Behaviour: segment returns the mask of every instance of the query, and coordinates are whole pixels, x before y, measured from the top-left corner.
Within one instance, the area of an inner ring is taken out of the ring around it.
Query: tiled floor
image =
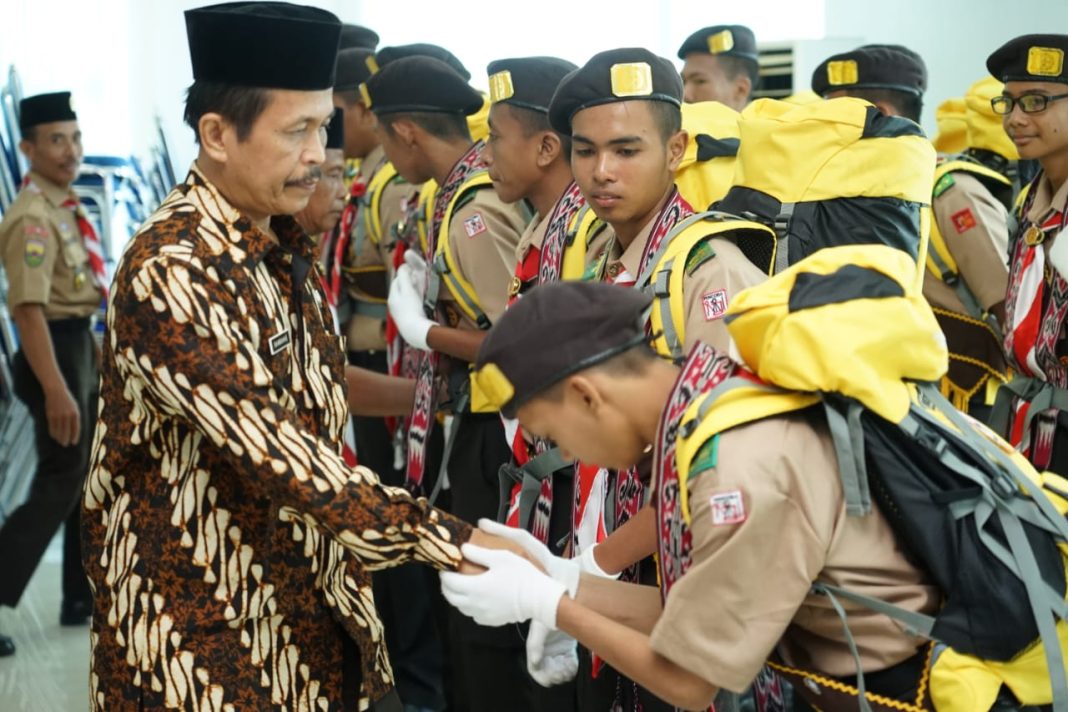
[[[88,672],[89,626],[69,628],[59,626],[60,589],[62,538],[57,535],[17,609],[0,608],[0,632],[14,638],[17,648],[15,656],[0,659],[0,709],[4,712],[53,712],[82,711],[88,709]]]

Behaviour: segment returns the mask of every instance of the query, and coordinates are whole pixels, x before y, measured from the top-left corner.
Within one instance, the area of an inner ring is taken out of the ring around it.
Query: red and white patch
[[[469,238],[471,238],[486,231],[487,227],[483,218],[480,213],[475,213],[473,216],[463,221],[464,230]]]
[[[710,321],[717,320],[723,317],[728,307],[728,299],[726,289],[720,289],[715,291],[707,293],[702,296],[702,303],[705,321]]]
[[[713,525],[729,525],[743,523],[747,518],[743,494],[740,490],[736,489],[725,492],[713,494],[710,498],[711,517]]]
[[[977,226],[976,219],[970,208],[966,208],[951,215],[951,219],[958,234],[961,234]]]

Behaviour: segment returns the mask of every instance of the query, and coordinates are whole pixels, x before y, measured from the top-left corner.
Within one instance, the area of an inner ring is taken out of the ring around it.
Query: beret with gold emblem
[[[380,49],[375,56],[376,66],[373,71],[399,59],[410,57],[428,57],[436,59],[448,65],[466,81],[470,81],[471,75],[463,63],[450,51],[438,45],[427,43],[415,43],[411,44],[391,46]]]
[[[812,90],[819,95],[825,97],[834,91],[860,89],[884,89],[922,96],[927,86],[927,71],[923,60],[915,52],[899,46],[885,45],[870,45],[865,47],[831,56],[818,66],[812,75]]]
[[[376,115],[413,112],[448,113],[467,116],[477,112],[483,107],[483,96],[467,84],[466,80],[447,64],[434,58],[423,56],[410,56],[391,61],[370,77],[360,88],[363,101]]]
[[[339,51],[350,48],[360,48],[367,49],[372,51],[376,49],[379,41],[379,35],[371,29],[359,25],[351,24],[343,24],[340,35]]]
[[[582,67],[570,73],[560,82],[549,108],[549,119],[553,129],[564,135],[571,135],[571,119],[581,110],[604,104],[637,100],[659,101],[681,106],[683,94],[683,86],[679,73],[671,61],[642,48],[620,48],[597,53]]]
[[[356,47],[339,50],[336,62],[336,76],[334,86],[334,91],[344,91],[356,89],[370,77],[377,69],[374,59],[374,52],[365,48]]]
[[[987,68],[994,77],[1003,82],[1014,81],[1026,81],[1068,83],[1068,65],[1065,61],[1065,56],[1068,51],[1068,35],[1054,34],[1034,34],[1021,36],[1009,41],[989,56],[986,62]]]
[[[78,119],[74,110],[70,92],[53,92],[27,97],[21,100],[19,106],[19,129],[24,132],[29,129],[41,124],[64,121],[73,121]]]
[[[474,378],[480,390],[505,417],[514,418],[518,408],[567,377],[593,367],[648,341],[645,328],[645,315],[652,298],[638,290],[624,289],[602,282],[558,282],[540,286],[523,297],[502,316],[490,331],[481,346],[476,360]]]
[[[563,77],[577,69],[576,65],[566,60],[554,57],[538,56],[496,60],[487,65],[490,104],[505,103],[547,115],[552,98]]]
[[[684,60],[688,54],[695,53],[741,57],[755,62],[759,60],[754,34],[750,28],[742,25],[718,25],[704,28],[690,35],[679,48],[677,57]]]

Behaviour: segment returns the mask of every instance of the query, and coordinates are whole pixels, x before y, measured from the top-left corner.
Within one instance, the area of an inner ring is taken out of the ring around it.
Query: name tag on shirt
[[[290,330],[286,330],[269,338],[269,345],[270,353],[272,356],[277,354],[290,345]]]

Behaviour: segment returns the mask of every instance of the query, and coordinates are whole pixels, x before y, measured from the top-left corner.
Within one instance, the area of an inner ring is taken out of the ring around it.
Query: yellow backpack
[[[684,103],[681,108],[683,129],[688,132],[688,142],[684,156],[676,172],[675,182],[684,199],[697,211],[701,211],[725,196],[731,185],[739,146],[738,112],[718,102]]]
[[[964,97],[952,97],[942,102],[937,108],[935,114],[938,132],[933,140],[933,144],[938,152],[944,154],[954,154],[962,152],[967,146],[967,126],[965,114],[966,108]]]
[[[951,407],[934,383],[947,369],[947,352],[937,322],[914,281],[914,264],[906,254],[884,245],[835,247],[823,250],[735,297],[727,311],[728,326],[742,359],[758,379],[731,377],[691,403],[680,423],[676,453],[679,476],[685,476],[698,452],[717,434],[737,425],[805,408],[821,407],[835,448],[847,511],[852,516],[863,516],[877,506],[918,563],[943,593],[943,606],[934,616],[921,615],[816,580],[813,592],[843,598],[891,616],[911,632],[939,641],[930,673],[931,698],[939,712],[969,712],[990,709],[1003,684],[1024,704],[1052,704],[1057,711],[1068,709],[1068,675],[1062,650],[1068,639],[1065,569],[1068,552],[1068,481],[1050,473],[1037,473],[1021,455],[983,426]],[[863,674],[857,657],[859,697],[864,698]],[[915,705],[902,703],[902,710],[919,710]]]

